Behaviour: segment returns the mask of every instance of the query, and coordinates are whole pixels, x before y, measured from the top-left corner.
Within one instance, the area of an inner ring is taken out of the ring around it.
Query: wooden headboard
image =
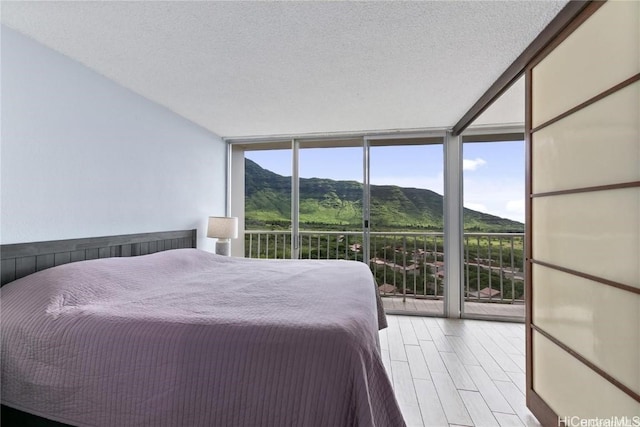
[[[101,258],[138,256],[166,250],[184,248],[195,248],[197,241],[197,229],[136,234],[52,241],[0,245],[0,286],[35,272],[66,263]]]

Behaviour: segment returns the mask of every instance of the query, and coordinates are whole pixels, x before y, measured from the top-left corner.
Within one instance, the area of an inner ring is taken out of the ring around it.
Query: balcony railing
[[[443,243],[444,237],[442,232],[370,232],[370,256],[369,265],[376,279],[381,296],[401,296],[404,302],[407,298],[439,300],[443,298],[443,284],[445,276]],[[524,259],[523,255],[524,233],[464,233],[464,293],[466,301],[473,302],[524,304]],[[326,231],[301,231],[299,239],[299,259],[341,259],[363,261],[363,232]],[[250,258],[291,259],[291,233],[287,231],[245,231],[245,256]]]

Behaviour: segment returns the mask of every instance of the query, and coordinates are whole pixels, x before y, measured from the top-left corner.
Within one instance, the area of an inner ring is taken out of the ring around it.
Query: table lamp
[[[215,253],[221,255],[230,256],[230,239],[237,238],[238,230],[238,221],[237,217],[209,217],[208,226],[207,237],[217,239]]]

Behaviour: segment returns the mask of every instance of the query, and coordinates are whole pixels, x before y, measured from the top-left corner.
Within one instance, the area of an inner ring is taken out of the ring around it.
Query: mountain
[[[355,181],[341,181],[317,178],[301,178],[299,183],[300,189],[300,223],[305,229],[332,230],[352,230],[361,227],[363,185]],[[370,190],[371,198],[371,225],[373,230],[387,231],[396,230],[418,230],[439,231],[443,230],[443,196],[427,189],[407,188],[390,185],[372,185]],[[279,175],[263,168],[249,159],[245,159],[245,216],[248,229],[285,229],[289,227],[291,215],[291,178]],[[497,232],[524,232],[524,224],[518,222],[465,208],[464,213],[464,227],[466,231]]]

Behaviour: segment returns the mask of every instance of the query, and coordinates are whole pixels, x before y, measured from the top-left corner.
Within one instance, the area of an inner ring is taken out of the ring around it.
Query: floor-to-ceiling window
[[[446,214],[445,179],[444,131],[434,135],[398,137],[368,136],[329,140],[289,140],[268,143],[232,144],[231,214],[241,216],[244,236],[242,251],[235,250],[234,254],[257,258],[345,259],[366,262],[370,266],[386,309],[390,312],[429,315],[447,315],[445,300],[451,294],[466,315],[493,314],[490,309],[504,305],[522,311],[522,222],[515,217],[524,192],[511,194],[477,179],[491,166],[496,173],[495,182],[510,182],[509,170],[514,169],[522,175],[522,151],[522,142],[495,142],[503,149],[513,149],[494,158],[486,150],[490,144],[466,136],[461,164],[460,181],[464,177],[465,194],[464,227],[460,224],[462,255],[453,263],[460,266],[461,276],[448,277],[448,245],[445,236],[445,223],[457,227],[455,219]],[[506,197],[499,210],[495,206],[499,197]],[[506,312],[505,318],[517,318],[521,315]],[[449,206],[456,197],[449,196]],[[460,291],[452,294],[451,287]]]
[[[525,200],[524,141],[475,141],[470,137],[463,145],[463,177],[464,199],[463,221],[464,227],[462,304],[462,314],[470,316],[485,316],[524,319],[525,311],[524,266],[524,206]]]

